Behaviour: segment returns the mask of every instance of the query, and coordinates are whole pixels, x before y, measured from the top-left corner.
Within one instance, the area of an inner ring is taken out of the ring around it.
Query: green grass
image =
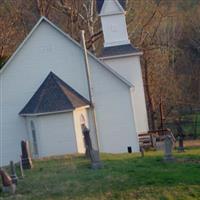
[[[189,134],[195,134],[195,130],[198,138],[199,136],[200,138],[200,114],[196,115],[186,115],[182,118],[185,120],[188,120],[192,122],[191,124],[187,124],[183,125],[183,129],[186,135]],[[197,119],[197,123],[196,121]],[[195,127],[196,126],[198,127]]]
[[[89,162],[81,156],[69,156],[36,161],[34,163],[34,169],[25,171],[25,179],[19,181],[19,184],[17,188],[17,193],[14,197],[10,195],[1,193],[0,199],[41,200],[50,200],[54,199],[59,200],[67,200],[71,199],[76,200],[102,200],[106,199],[110,200],[114,199],[127,200],[133,200],[137,199],[144,200],[183,200],[200,199],[200,148],[194,148],[190,149],[187,149],[185,153],[180,154],[176,153],[174,154],[178,161],[171,163],[165,163],[162,159],[162,152],[150,152],[146,153],[144,158],[141,158],[139,154],[125,154],[117,155],[103,154],[102,159],[104,164],[104,168],[100,170],[91,170]]]
[[[181,120],[181,126],[183,129],[185,135],[187,139],[196,138],[200,138],[200,113],[198,114],[192,114],[182,115]],[[175,136],[177,137],[177,127],[174,121],[170,121],[165,124],[165,127],[170,128]]]

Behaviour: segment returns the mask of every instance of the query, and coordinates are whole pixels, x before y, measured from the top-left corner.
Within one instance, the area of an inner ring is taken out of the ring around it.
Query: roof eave
[[[111,59],[125,57],[138,56],[142,56],[143,54],[143,52],[135,52],[137,53],[123,54],[108,56],[102,56],[98,58],[101,60]]]
[[[118,15],[122,14],[126,15],[126,11],[118,11],[120,12],[116,12],[104,13],[102,12],[98,15],[101,17],[105,16]]]
[[[87,105],[83,106],[77,107],[73,109],[64,110],[60,111],[56,111],[41,113],[30,113],[20,114],[19,112],[19,116],[23,117],[27,117],[42,116],[47,115],[60,114],[64,113],[73,112],[74,110],[78,110],[84,108],[90,108],[90,105]]]
[[[22,117],[28,117],[41,116],[46,115],[59,114],[64,113],[71,112],[76,109],[67,109],[69,110],[56,111],[41,113],[28,113],[20,114],[20,113],[18,114]]]

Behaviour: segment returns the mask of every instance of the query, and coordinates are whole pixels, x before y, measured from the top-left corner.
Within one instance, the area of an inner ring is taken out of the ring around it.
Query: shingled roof
[[[88,105],[90,105],[90,102],[82,96],[67,84],[55,75],[54,73],[50,72],[46,79],[45,80],[39,88],[19,114],[24,116],[29,115],[37,115],[54,112],[63,112],[73,110],[76,108]]]
[[[99,55],[99,57],[106,57],[115,56],[128,54],[137,53],[140,51],[132,45],[130,44],[124,44],[126,45],[121,45],[108,47],[104,47],[101,51]]]
[[[105,0],[96,0],[97,2],[97,9],[98,13],[100,13],[103,6]],[[126,0],[118,0],[118,1],[124,10],[125,8],[126,10],[125,6],[126,8]]]

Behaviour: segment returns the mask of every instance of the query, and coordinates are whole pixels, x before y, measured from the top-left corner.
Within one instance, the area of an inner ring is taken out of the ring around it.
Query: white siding
[[[128,36],[126,25],[125,13],[123,9],[118,2],[119,1],[112,0],[108,0],[110,1],[104,1],[104,2],[100,16],[101,16],[101,21],[103,30],[104,38],[104,47],[117,45],[126,44],[130,43]]]
[[[92,67],[92,75],[94,91],[94,97],[97,119],[98,134],[99,138],[100,151],[105,152],[118,153],[127,152],[127,147],[130,146],[132,147],[133,151],[139,151],[138,140],[136,132],[133,110],[132,109],[132,102],[130,93],[130,89],[124,84],[122,84],[117,80],[115,76],[105,70],[101,67],[94,63],[94,60],[90,59],[90,65],[94,67]]]
[[[2,123],[1,124],[1,149],[2,147],[1,165],[7,164],[11,160],[18,161],[21,154],[20,143],[21,139],[28,139],[24,119],[18,115],[18,114],[35,92],[44,80],[50,71],[55,72],[61,79],[65,81],[81,94],[87,98],[87,84],[85,80],[86,78],[84,71],[84,59],[81,59],[82,53],[79,48],[47,23],[43,21],[31,37],[25,44],[12,61],[0,75],[1,83],[1,118]]]
[[[57,155],[63,155],[69,153],[77,153],[77,149],[76,142],[74,125],[73,120],[73,116],[72,112],[68,113],[62,114],[57,114],[42,116],[38,117],[38,121],[40,144],[41,144],[40,149],[40,157],[52,156]]]
[[[1,90],[1,130],[1,161],[0,165],[5,165],[11,160],[18,161],[21,153],[20,142],[23,139],[28,139],[27,131],[24,118],[20,117],[18,114],[35,92],[44,80],[51,70],[63,80],[85,97],[88,98],[88,92],[84,64],[84,60],[82,50],[63,35],[47,23],[43,21],[23,47],[9,64],[0,76]],[[128,86],[112,74],[94,59],[90,57],[92,75],[94,82],[93,88],[95,95],[99,128],[100,145],[102,151],[113,152],[125,151],[127,145],[131,143],[136,146],[138,142],[135,135],[135,131],[133,115],[130,99],[130,94]]]
[[[130,57],[126,57],[106,59],[105,58],[104,62],[114,69],[117,72],[125,78],[131,83],[134,85],[134,89],[130,92],[132,92],[132,98],[135,116],[136,125],[137,133],[145,132],[148,131],[148,120],[147,116],[146,103],[145,99],[143,82],[141,68],[140,61],[140,57],[138,56],[134,56]]]
[[[104,38],[104,47],[126,44],[130,43],[130,40],[129,42],[126,26],[126,22],[124,14],[119,14],[117,15],[112,15],[102,16],[101,19],[102,26],[103,30]]]

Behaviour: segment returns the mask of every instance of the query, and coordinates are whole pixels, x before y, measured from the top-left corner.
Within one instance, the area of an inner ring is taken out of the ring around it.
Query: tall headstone
[[[18,179],[16,172],[15,165],[13,161],[10,161],[10,165],[11,175],[12,183],[17,185]]]
[[[19,177],[23,179],[24,177],[24,172],[22,163],[22,159],[21,158],[19,163],[20,165],[20,171],[21,177]]]
[[[182,136],[178,136],[178,152],[184,152],[184,137]]]
[[[17,185],[13,184],[11,177],[2,169],[0,169],[0,174],[2,181],[2,186],[3,192],[9,192],[13,194],[14,194],[16,190],[16,186]]]
[[[99,153],[99,152],[93,149],[91,140],[90,135],[90,131],[86,126],[85,124],[82,124],[82,132],[84,136],[84,140],[86,149],[86,157],[90,159],[91,161],[91,165],[92,169],[98,169],[102,168],[102,164],[100,160]]]
[[[21,158],[23,169],[31,169],[33,167],[31,158],[30,154],[28,141],[21,141],[21,144],[22,154]]]
[[[174,159],[174,157],[172,155],[173,146],[173,142],[171,136],[167,135],[165,138],[164,143],[164,160],[167,161],[173,161]]]
[[[140,149],[141,157],[144,157],[144,147],[142,146],[140,146]]]
[[[92,149],[92,144],[90,136],[90,131],[83,123],[82,128],[82,132],[84,137],[84,141],[86,150],[85,154],[87,158],[90,158],[90,149]]]
[[[178,137],[178,152],[184,152],[184,132],[182,127],[181,126],[180,121],[177,120],[176,123],[175,121]]]

